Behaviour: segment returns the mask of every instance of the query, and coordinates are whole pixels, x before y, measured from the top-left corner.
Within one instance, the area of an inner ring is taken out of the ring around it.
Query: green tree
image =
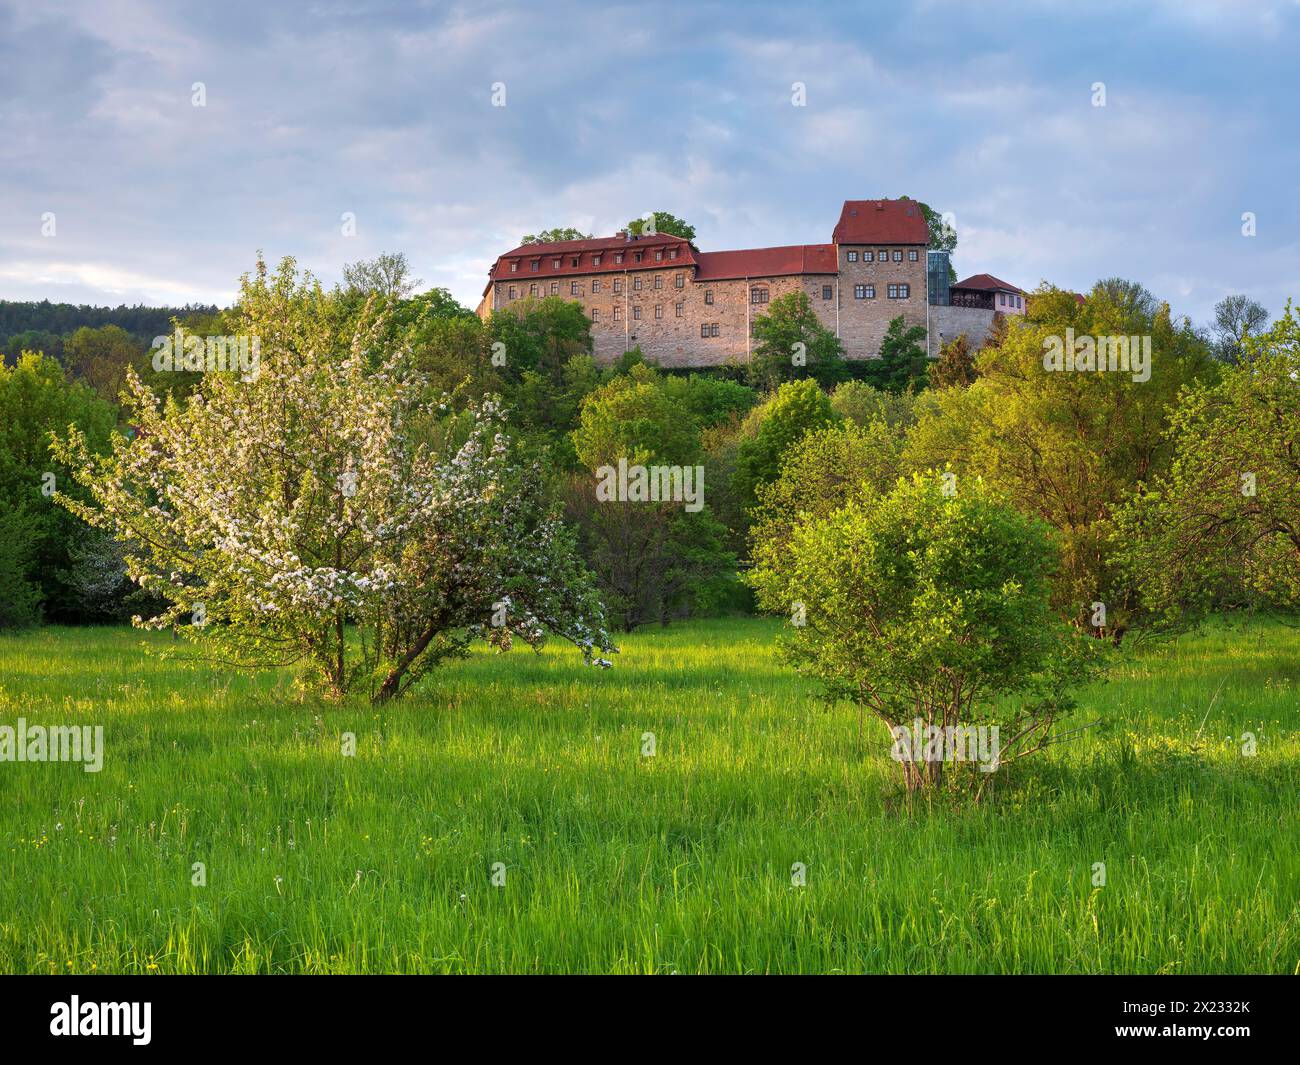
[[[85,383],[107,402],[115,403],[126,385],[128,367],[140,374],[147,373],[148,361],[145,346],[119,326],[108,325],[96,328],[81,327],[65,338],[63,346],[63,364],[70,376]]]
[[[907,326],[901,315],[892,320],[882,341],[879,358],[865,361],[862,368],[864,379],[875,387],[897,394],[912,393],[924,388],[928,379],[928,359],[925,348],[926,330],[921,326]]]
[[[626,227],[630,234],[640,236],[650,231],[650,223],[653,223],[653,233],[678,236],[693,243],[696,235],[695,227],[669,212],[663,211],[652,212],[652,220],[641,217],[630,220]]]
[[[75,550],[86,534],[83,525],[53,502],[56,489],[76,493],[70,469],[50,452],[51,441],[74,424],[84,435],[89,449],[99,452],[107,450],[110,435],[117,420],[117,411],[84,384],[70,380],[52,357],[26,352],[13,367],[0,368],[0,513],[18,513],[6,527],[13,538],[5,568],[12,573],[23,567],[26,582],[37,589],[48,618],[62,622],[86,621],[86,605],[67,576]],[[32,598],[19,590],[18,597],[29,605],[22,612],[29,611]]]
[[[1057,556],[1049,528],[1022,514],[975,479],[954,495],[947,495],[936,475],[902,481],[884,497],[854,500],[830,515],[797,527],[786,550],[764,558],[749,574],[764,608],[791,617],[795,624],[783,646],[784,656],[800,673],[819,680],[829,701],[845,700],[882,721],[895,739],[915,725],[943,730],[998,725],[1001,739],[992,767],[999,770],[1049,743],[1053,724],[1074,707],[1070,692],[1092,674],[1088,642],[1051,614],[1048,582]],[[971,766],[915,757],[898,758],[908,791],[939,787],[946,776],[988,781]]]
[[[826,517],[865,492],[875,496],[886,492],[899,478],[902,468],[903,438],[882,421],[874,421],[863,427],[851,422],[810,431],[795,445],[775,481],[760,487],[751,532],[751,558],[760,564],[779,565],[779,556],[786,552],[795,529],[808,522]]]
[[[406,299],[419,287],[422,281],[412,277],[406,254],[400,253],[382,253],[370,260],[363,260],[343,265],[343,288],[350,293],[364,295],[375,294],[383,298]]]
[[[1300,323],[1289,303],[1283,316],[1266,334],[1244,338],[1242,357],[1217,383],[1196,385],[1186,390],[1171,416],[1167,437],[1174,451],[1171,464],[1120,512],[1111,541],[1118,562],[1140,591],[1142,604],[1157,627],[1179,627],[1212,609],[1257,603],[1288,608],[1300,606],[1300,388]]]
[[[580,304],[557,296],[548,296],[540,299],[529,297],[493,313],[489,321],[489,340],[508,380],[520,380],[526,371],[535,371],[556,385],[560,382],[566,365],[573,355],[592,353],[591,322]]]
[[[864,427],[877,420],[885,422],[891,429],[901,432],[916,422],[917,398],[909,393],[894,393],[881,390],[863,381],[851,380],[839,384],[830,395],[833,410],[842,417]]]
[[[1138,286],[1100,283],[1081,307],[1070,293],[1047,289],[1033,297],[1033,317],[1011,321],[1002,344],[981,349],[977,356],[978,380],[966,389],[945,389],[934,394],[908,438],[907,468],[951,470],[960,485],[978,476],[1056,530],[1062,563],[1054,583],[1054,601],[1059,610],[1082,626],[1092,626],[1095,601],[1106,605],[1106,623],[1096,634],[1120,637],[1129,624],[1134,591],[1107,559],[1114,512],[1139,485],[1167,469],[1173,450],[1161,431],[1182,387],[1216,371],[1206,347],[1188,322],[1173,323],[1168,310]],[[1152,356],[1147,379],[1139,372],[1056,371],[1048,368],[1051,350],[1073,335],[1095,338],[1150,336]]]
[[[753,412],[758,426],[755,435],[742,441],[737,451],[734,489],[742,507],[747,511],[755,504],[759,487],[775,480],[783,464],[803,437],[809,432],[839,422],[827,396],[812,379],[783,383],[773,396]]]
[[[751,381],[758,388],[771,389],[785,381],[803,377],[812,377],[825,389],[846,378],[848,372],[839,338],[819,321],[805,292],[792,292],[772,300],[766,314],[758,316],[753,323],[754,343],[750,367]]]
[[[574,227],[558,227],[550,229],[543,230],[536,234],[527,234],[520,239],[520,245],[554,243],[593,239],[591,234],[584,233]]]

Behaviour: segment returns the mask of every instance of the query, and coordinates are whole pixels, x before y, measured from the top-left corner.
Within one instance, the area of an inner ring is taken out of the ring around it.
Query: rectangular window
[[[591,285],[591,290],[593,294],[599,293],[600,289],[601,283],[599,279],[593,279]]]
[[[678,290],[684,288],[684,275],[679,273],[675,278],[675,286]]]
[[[916,249],[910,249],[908,252],[908,260],[911,262],[917,262],[919,253]]]
[[[574,280],[571,284],[571,295],[580,295],[579,283]]]
[[[663,285],[663,279],[662,275],[656,275],[654,281],[654,288],[657,290],[662,289]]]
[[[902,251],[895,249],[892,254],[893,258],[893,262],[897,263],[902,262]]]
[[[706,290],[704,294],[704,303],[707,305],[712,305],[714,301],[713,298],[713,292],[710,290]]]
[[[663,249],[657,250],[655,255],[656,261],[663,261]]]
[[[558,294],[558,282],[553,281],[550,285],[550,294],[554,295]]]
[[[508,299],[516,299],[516,286],[510,284],[508,291]]]
[[[640,320],[642,316],[642,308],[638,305],[633,307],[633,318],[636,320]]]
[[[874,261],[874,253],[871,251],[863,251],[863,262],[870,263]]]
[[[599,322],[599,315],[600,313],[598,308],[592,308],[591,313],[591,318],[593,322]]]
[[[998,293],[998,300],[1000,306],[1005,306],[1006,301],[1006,297],[1004,293]]]
[[[578,267],[580,263],[580,257],[576,256],[571,258],[571,263],[572,267]]]
[[[592,264],[594,266],[599,266],[601,262],[602,255],[598,253],[593,255]]]
[[[887,288],[887,295],[889,299],[898,299],[898,285],[890,283]]]
[[[710,323],[710,337],[718,337],[720,334],[720,325],[717,323]]]
[[[858,262],[858,251],[847,251],[847,262]]]
[[[854,295],[855,299],[862,299],[866,298],[866,290],[867,286],[862,284],[854,285]]]
[[[678,249],[675,247],[669,250],[669,258],[675,260],[678,256]]]
[[[622,314],[622,307],[616,304],[613,309],[613,320],[616,322],[621,320]]]
[[[707,338],[709,335],[709,327],[707,323],[702,323],[700,327],[701,331],[700,336],[703,338]]]
[[[552,259],[553,268],[559,269],[561,265],[561,259],[557,257]]]
[[[658,320],[663,318],[663,310],[662,305],[656,304],[655,309],[654,317]]]
[[[877,256],[878,261],[883,263],[888,261],[888,249],[879,249]]]
[[[639,292],[642,288],[642,278],[638,276],[634,280],[634,290]]]
[[[539,270],[540,260],[536,259],[532,259],[530,265],[530,269],[532,272],[536,272]]]
[[[822,288],[822,300],[831,300],[833,297],[833,287],[830,285],[824,285]]]
[[[621,293],[623,289],[623,283],[622,279],[615,279],[613,283],[613,290],[615,294]]]
[[[624,257],[625,257],[623,252],[615,252],[615,264],[622,264],[624,261]]]
[[[643,257],[643,253],[639,251],[634,252],[634,261],[638,263],[642,261]]]
[[[680,318],[684,316],[684,302],[679,301],[675,305],[675,316]]]
[[[893,299],[906,299],[910,298],[910,284],[890,284],[888,287],[888,298]]]
[[[538,286],[536,283],[532,283],[529,288],[530,296],[534,297],[538,296]]]
[[[511,272],[518,272],[518,261],[512,261],[510,265]]]
[[[1016,307],[1018,308],[1022,308],[1022,297],[1018,295],[1015,297]]]
[[[756,287],[751,290],[751,304],[764,304],[768,302],[769,294],[768,288]]]

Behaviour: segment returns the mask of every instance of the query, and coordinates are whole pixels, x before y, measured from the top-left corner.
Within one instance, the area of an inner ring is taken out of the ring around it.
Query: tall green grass
[[[588,670],[570,647],[474,657],[446,668],[409,698],[377,712],[362,701],[334,704],[299,695],[287,673],[250,678],[158,658],[171,641],[124,629],[50,630],[0,638],[0,724],[104,724],[106,759],[98,775],[73,764],[0,764],[0,970],[8,972],[1130,972],[1295,972],[1300,966],[1300,740],[1300,634],[1273,622],[1220,628],[1119,660],[1108,682],[1087,690],[1076,724],[1103,722],[1018,765],[990,802],[907,806],[883,727],[817,701],[811,688],[774,661],[775,624],[741,619],[687,624],[628,637],[612,671]],[[1244,732],[1259,736],[1257,757],[1241,755]],[[342,733],[356,733],[356,757],[341,755]],[[192,863],[206,864],[207,886],[192,885]],[[806,865],[806,886],[792,885],[792,864]],[[645,732],[655,734],[656,756],[641,755]],[[505,864],[505,886],[492,886],[493,863]],[[1096,862],[1105,862],[1106,886],[1093,886]]]

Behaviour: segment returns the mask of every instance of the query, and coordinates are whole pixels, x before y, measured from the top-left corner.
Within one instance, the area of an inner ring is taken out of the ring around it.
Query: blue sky
[[[1102,275],[1135,278],[1200,323],[1225,293],[1248,292],[1275,313],[1300,290],[1300,4],[1295,0],[961,4],[713,3],[318,3],[0,2],[0,298],[102,303],[228,301],[258,253],[293,256],[328,283],[339,279],[343,262],[404,250],[419,277],[474,305],[494,257],[535,229],[569,224],[603,236],[649,210],[669,210],[692,221],[702,250],[828,241],[843,199],[911,195],[956,218],[958,273],[989,272],[1030,289],[1043,280],[1082,290]],[[791,106],[791,83],[805,83],[807,106]],[[505,83],[506,107],[492,107],[492,83]],[[1242,236],[1242,213],[1255,213],[1257,236]],[[192,106],[192,83],[205,83],[206,107]],[[1093,107],[1093,83],[1105,83],[1106,107]],[[356,236],[341,233],[344,212],[356,215]],[[55,214],[55,236],[41,235],[45,213]]]

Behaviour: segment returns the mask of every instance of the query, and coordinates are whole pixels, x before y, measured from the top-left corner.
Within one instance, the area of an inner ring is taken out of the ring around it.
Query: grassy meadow
[[[688,623],[626,636],[613,670],[588,670],[571,646],[475,656],[445,668],[411,696],[377,712],[362,700],[335,705],[300,693],[288,673],[250,678],[160,657],[171,639],[124,629],[48,629],[0,638],[0,724],[103,724],[106,759],[98,775],[75,764],[0,763],[0,971],[46,973],[669,972],[1108,973],[1296,972],[1300,967],[1300,631],[1267,621],[1211,628],[1167,646],[1125,651],[1106,682],[1086,690],[1075,725],[1104,721],[1019,764],[990,802],[908,807],[883,726],[818,702],[812,688],[774,660],[775,622],[745,619]],[[1258,756],[1242,756],[1240,736],[1258,735]],[[341,755],[343,733],[356,733],[356,756]],[[207,886],[192,885],[192,863],[205,863]],[[791,885],[792,864],[806,865],[806,886]],[[1106,863],[1106,886],[1092,886],[1095,862]],[[642,756],[643,733],[654,733],[656,755]],[[492,884],[493,864],[505,864],[504,886]]]

